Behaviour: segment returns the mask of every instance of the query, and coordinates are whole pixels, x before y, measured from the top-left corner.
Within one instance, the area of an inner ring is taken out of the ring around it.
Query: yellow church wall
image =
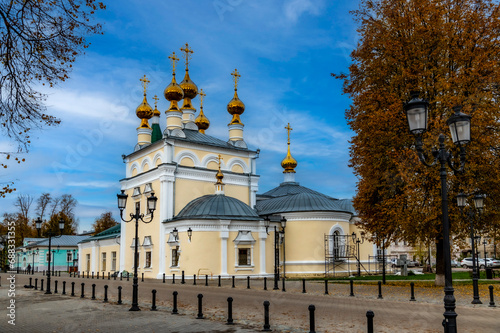
[[[214,177],[214,182],[209,182],[196,180],[182,179],[177,179],[175,183],[175,209],[174,214],[178,214],[190,201],[205,195],[211,195],[215,193],[215,189],[214,185],[215,181],[215,175]],[[249,204],[249,192],[247,186],[233,185],[229,185],[225,184],[225,195],[239,199],[245,203]]]
[[[91,272],[92,270],[92,248],[86,246],[91,246],[87,243],[83,243],[79,249],[79,268],[78,266],[79,271],[83,271],[87,272],[87,271]],[[90,256],[90,263],[91,264],[87,265],[87,257],[88,253]]]
[[[182,158],[180,162],[179,163],[179,164],[184,166],[193,167],[195,166],[194,162],[191,158],[187,157],[183,157],[185,158]]]
[[[190,243],[187,234],[179,232],[179,240],[181,253],[179,260],[179,270],[185,272],[186,276],[200,275],[218,275],[221,269],[220,242],[220,233],[213,231],[214,232],[201,231],[193,229],[192,239]],[[171,258],[167,258],[167,263],[170,263]],[[167,257],[170,257],[170,253],[168,253]]]
[[[215,158],[219,155],[209,151],[191,148],[174,147],[174,156],[178,156],[181,152],[189,152],[195,155],[200,163],[203,161],[206,156],[211,155]],[[222,153],[221,157],[225,166],[231,159],[236,158],[241,159],[248,167],[250,164],[250,160],[248,157],[244,157],[239,155],[226,154]],[[202,167],[208,167],[205,165],[199,165]],[[215,169],[218,169],[218,163],[217,165]],[[207,164],[212,165],[210,162]],[[210,169],[213,167],[211,166]]]
[[[231,169],[232,172],[239,173],[244,173],[244,172],[243,168],[239,165],[234,165]]]
[[[214,162],[215,161],[210,161],[207,165],[207,169],[216,170],[218,170],[218,163]]]

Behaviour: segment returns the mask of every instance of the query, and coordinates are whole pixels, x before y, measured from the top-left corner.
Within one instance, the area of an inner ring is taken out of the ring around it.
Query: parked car
[[[464,258],[461,262],[461,267],[465,268],[465,269],[474,267],[473,266],[472,256],[467,258]],[[480,260],[475,259],[478,261],[479,267],[481,269],[482,269],[486,266],[485,265],[484,259],[478,259]]]
[[[455,260],[451,260],[451,267],[458,267],[459,265],[457,261]]]
[[[500,267],[500,260],[492,258],[486,258],[486,267],[491,268],[495,268]]]
[[[399,267],[403,266],[400,263],[402,262],[397,258],[392,258],[391,260],[391,264],[392,268]],[[407,267],[412,267],[419,266],[419,262],[417,261],[415,261],[407,260]]]

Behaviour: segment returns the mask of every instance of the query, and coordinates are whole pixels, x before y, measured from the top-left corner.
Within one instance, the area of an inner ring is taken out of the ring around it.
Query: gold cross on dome
[[[200,107],[204,106],[203,105],[203,100],[206,95],[203,91],[203,89],[200,89],[199,95],[200,97]]]
[[[180,60],[176,56],[174,51],[171,56],[168,56],[169,60],[170,58],[172,62],[173,74],[174,76],[175,74],[175,72],[176,62]]]
[[[287,130],[288,134],[288,143],[290,143],[290,131],[293,130],[290,126],[289,122],[288,125],[284,128]]]
[[[144,95],[146,95],[146,92],[147,84],[151,82],[147,79],[146,75],[144,75],[144,77],[139,80],[143,82],[144,91]]]
[[[193,54],[194,52],[191,48],[190,50],[188,43],[186,43],[185,47],[180,49],[181,51],[185,53],[186,69],[187,70],[188,70],[189,60],[191,58],[190,53]]]
[[[231,74],[233,76],[234,82],[234,89],[237,90],[238,81],[241,76],[238,72],[236,68]]]
[[[218,156],[219,172],[221,169],[221,164],[222,158],[220,154]]]
[[[159,99],[156,94],[153,98],[155,101],[155,110],[157,107],[157,103]]]

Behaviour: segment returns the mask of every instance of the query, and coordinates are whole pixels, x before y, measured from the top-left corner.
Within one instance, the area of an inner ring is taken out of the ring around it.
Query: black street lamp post
[[[283,216],[280,221],[281,226],[282,230],[278,231],[276,225],[274,227],[274,285],[273,290],[279,290],[278,281],[279,283],[279,253],[280,237],[283,244],[283,278],[285,278],[285,238],[284,238],[287,219]],[[269,234],[268,229],[270,225],[270,220],[267,215],[264,220],[264,224],[266,229],[266,233]]]
[[[123,221],[127,223],[135,220],[135,224],[134,259],[134,266],[133,289],[133,295],[132,306],[128,311],[140,311],[140,308],[138,306],[138,271],[137,273],[138,264],[137,260],[138,254],[138,230],[139,220],[145,223],[150,223],[153,219],[153,213],[156,208],[157,197],[154,196],[154,193],[151,193],[151,196],[147,198],[147,209],[150,215],[149,220],[145,220],[144,217],[145,215],[140,213],[140,203],[136,201],[135,209],[135,213],[130,213],[130,219],[126,221],[123,217],[123,210],[125,209],[128,196],[122,190],[120,194],[117,194],[118,203],[118,207],[120,210],[120,216]]]
[[[484,257],[484,262],[485,260],[484,264],[485,270],[486,272],[488,268],[487,264],[488,265],[486,252],[486,248],[487,242],[485,238],[483,241],[484,251],[483,249]]]
[[[363,244],[365,240],[365,234],[362,230],[361,232],[361,239],[357,237],[355,232],[352,233],[352,238],[353,242],[355,242],[357,246],[357,266],[358,276],[361,276],[360,261],[360,244]]]
[[[456,333],[457,331],[454,290],[452,281],[450,247],[450,228],[448,215],[447,180],[447,164],[455,172],[462,172],[465,164],[465,150],[464,145],[470,142],[470,121],[471,117],[461,112],[461,105],[453,108],[455,113],[446,121],[450,129],[452,140],[460,148],[460,166],[457,170],[452,162],[452,153],[446,149],[444,142],[446,137],[442,134],[439,135],[439,146],[438,150],[433,149],[432,154],[435,160],[430,164],[427,163],[425,158],[422,139],[422,135],[427,129],[428,107],[428,100],[420,99],[418,92],[412,92],[410,101],[404,104],[404,108],[407,118],[410,131],[416,138],[416,149],[418,153],[419,160],[427,167],[432,167],[439,161],[440,168],[442,211],[443,245],[443,249],[445,268],[444,306],[445,308],[443,324],[445,332]]]
[[[480,300],[478,288],[478,278],[479,280],[478,271],[478,265],[476,261],[476,257],[475,244],[474,242],[476,237],[474,231],[474,222],[476,215],[476,211],[473,209],[469,209],[468,215],[470,222],[470,232],[472,252],[473,269],[472,273],[473,289],[473,299],[472,304],[483,304]],[[483,208],[483,201],[484,197],[480,194],[474,195],[474,201],[475,207],[478,211],[481,215]],[[463,193],[457,194],[457,204],[463,213],[463,209],[466,205],[466,201],[467,195]]]
[[[53,238],[57,238],[61,237],[65,226],[65,224],[64,220],[60,219],[59,222],[59,228],[61,235],[56,236],[56,233],[53,233],[50,229],[47,233],[47,234],[49,238],[49,245],[48,250],[49,256],[48,260],[47,281],[46,291],[45,294],[52,294],[51,290],[50,289],[50,282],[51,276],[50,272],[51,256],[51,239]],[[36,221],[35,220],[36,225],[36,229],[40,232],[42,224],[42,220],[38,217]]]
[[[38,255],[39,250],[37,247],[36,252],[33,248],[32,251],[32,269],[31,267],[32,272],[31,272],[33,276],[34,272],[34,256],[37,255]]]

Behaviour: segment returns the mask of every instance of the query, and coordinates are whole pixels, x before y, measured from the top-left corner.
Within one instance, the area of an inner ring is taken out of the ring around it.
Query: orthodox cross
[[[157,103],[159,99],[156,94],[153,98],[155,101],[155,109],[157,109]]]
[[[206,95],[203,91],[203,89],[201,89],[199,93],[200,99],[200,108],[204,107],[203,106],[203,99]]]
[[[238,72],[236,68],[231,74],[233,76],[234,80],[234,88],[236,92],[237,89],[238,81],[241,76]]]
[[[190,53],[193,54],[194,52],[191,48],[190,50],[188,43],[186,43],[185,48],[183,48],[179,49],[183,52],[185,52],[186,70],[188,70],[189,60],[191,58]]]
[[[144,77],[139,80],[143,82],[144,91],[144,95],[146,95],[146,92],[147,84],[151,82],[146,78],[146,75],[144,75]]]
[[[290,131],[293,130],[290,126],[289,122],[288,125],[284,128],[287,130],[288,134],[288,144],[290,144]]]
[[[172,60],[173,75],[175,75],[175,72],[176,62],[180,60],[176,56],[174,51],[171,56],[167,57]]]

